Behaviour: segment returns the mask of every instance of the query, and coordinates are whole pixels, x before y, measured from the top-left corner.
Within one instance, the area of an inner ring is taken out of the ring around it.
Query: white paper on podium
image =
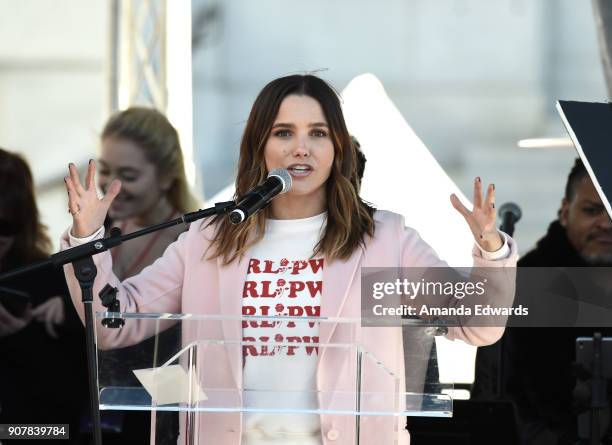
[[[161,405],[181,403],[193,403],[207,400],[207,396],[201,388],[192,369],[188,374],[183,367],[179,365],[170,365],[165,367],[145,369],[133,370],[135,375],[150,395],[153,402],[157,405]]]

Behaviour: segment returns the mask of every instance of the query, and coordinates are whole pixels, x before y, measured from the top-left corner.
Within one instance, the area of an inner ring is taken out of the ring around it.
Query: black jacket
[[[592,336],[593,328],[508,328],[505,337],[505,352],[507,368],[506,393],[516,406],[519,422],[520,433],[525,444],[564,444],[575,443],[577,436],[577,410],[573,401],[573,392],[576,382],[572,365],[575,360],[575,339],[579,336]],[[526,254],[518,263],[519,267],[575,267],[588,266],[568,240],[565,230],[558,221],[554,221],[549,227],[545,236],[539,240],[535,248]]]
[[[42,323],[33,321],[20,331],[12,335],[0,338],[0,423],[59,423],[70,424],[70,437],[75,440],[78,436],[78,422],[82,407],[88,406],[87,382],[85,348],[85,332],[71,301],[69,296],[62,269],[48,267],[17,278],[1,282],[2,286],[21,291],[30,295],[33,308],[55,296],[64,297],[66,322],[57,329],[58,338],[50,337]]]

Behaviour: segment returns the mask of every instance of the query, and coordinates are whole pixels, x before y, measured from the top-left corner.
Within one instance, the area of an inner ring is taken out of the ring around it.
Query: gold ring
[[[79,209],[75,212],[74,212],[70,209],[68,210],[71,215],[74,216],[80,213],[81,209]]]

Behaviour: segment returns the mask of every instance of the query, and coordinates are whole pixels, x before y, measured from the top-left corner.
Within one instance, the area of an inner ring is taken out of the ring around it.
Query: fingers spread
[[[482,205],[482,183],[480,177],[476,177],[474,181],[474,194],[473,199],[474,207],[480,208]]]
[[[85,186],[87,190],[95,190],[95,181],[94,183],[95,175],[95,161],[91,158],[88,164],[86,178],[85,182]]]
[[[75,189],[79,194],[79,195],[83,193],[85,190],[82,186],[76,166],[72,163],[70,163],[69,166],[70,177],[73,183]]]
[[[480,234],[481,230],[478,224],[473,215],[473,212],[469,211],[461,202],[455,194],[451,194],[451,202],[453,206],[465,219],[471,231],[476,238],[480,237],[481,238]],[[474,208],[476,212],[476,207],[474,207]]]
[[[485,202],[485,210],[488,212],[493,212],[494,214],[495,200],[495,188],[494,184],[489,184],[487,191]]]
[[[455,194],[451,194],[450,198],[451,202],[451,203],[456,210],[466,218],[470,215],[470,211],[463,205],[459,199]]]
[[[67,175],[64,179],[69,196],[69,198],[73,199],[79,196],[77,192],[74,184],[71,177]]]
[[[70,177],[65,177],[65,181],[68,192],[68,206],[70,213],[74,216],[79,210],[79,205],[78,203],[79,195],[75,189],[74,183]]]

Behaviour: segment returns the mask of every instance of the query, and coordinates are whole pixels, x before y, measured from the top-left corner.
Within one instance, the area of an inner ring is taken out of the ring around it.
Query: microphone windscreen
[[[278,177],[283,183],[283,190],[279,193],[286,193],[291,189],[292,185],[292,180],[291,176],[287,170],[281,168],[277,168],[269,172],[268,177],[269,178],[273,176]]]
[[[522,215],[521,209],[518,205],[513,202],[506,202],[499,207],[498,214],[502,219],[507,212],[514,216],[514,221],[517,222],[519,221]]]

